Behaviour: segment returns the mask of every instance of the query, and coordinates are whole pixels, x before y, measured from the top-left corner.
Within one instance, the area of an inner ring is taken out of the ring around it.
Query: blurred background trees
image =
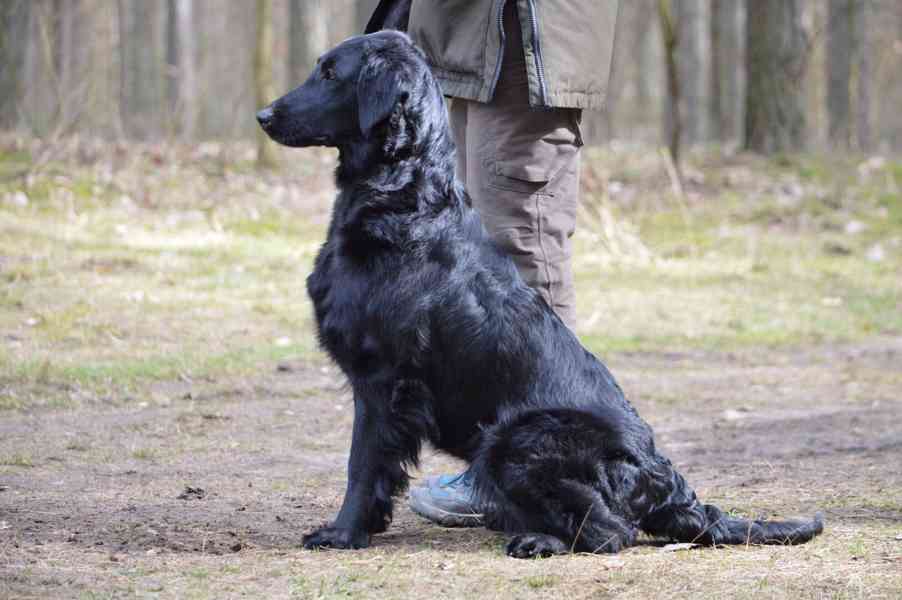
[[[679,147],[706,145],[768,153],[808,150],[891,152],[902,148],[902,3],[896,0],[623,0],[608,112],[585,114],[586,135],[591,143],[637,143]],[[75,134],[133,140],[204,140],[252,139],[256,135],[255,110],[265,101],[303,81],[318,54],[362,29],[377,0],[264,0],[241,2],[214,0],[3,0],[0,7],[0,129],[47,137]]]

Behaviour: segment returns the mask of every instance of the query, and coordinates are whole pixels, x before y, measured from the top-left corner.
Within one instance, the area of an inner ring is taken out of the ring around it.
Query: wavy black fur
[[[454,173],[454,151],[442,95],[420,53],[403,33],[381,32],[350,39],[323,56],[307,82],[271,105],[264,127],[275,140],[292,145],[330,145],[339,147],[338,194],[327,238],[308,281],[321,343],[348,378],[354,391],[355,415],[345,499],[335,522],[304,537],[305,547],[363,547],[392,521],[392,498],[407,486],[406,466],[416,464],[422,440],[469,462],[489,525],[514,534],[507,552],[522,557],[570,551],[615,552],[634,543],[640,531],[674,540],[707,544],[803,543],[822,531],[822,520],[776,522],[739,520],[700,502],[684,479],[655,447],[651,428],[639,417],[606,367],[584,348],[538,294],[522,281],[510,259],[490,240]]]

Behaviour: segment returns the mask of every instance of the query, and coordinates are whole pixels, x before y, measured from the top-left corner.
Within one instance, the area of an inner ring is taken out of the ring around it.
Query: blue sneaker
[[[478,527],[483,525],[483,514],[479,513],[473,503],[473,478],[466,472],[456,475],[443,475],[427,478],[422,485],[410,489],[409,506],[416,513],[440,525],[447,527]]]

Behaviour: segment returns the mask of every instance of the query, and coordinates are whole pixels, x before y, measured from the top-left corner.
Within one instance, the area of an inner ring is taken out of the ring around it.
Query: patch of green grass
[[[15,396],[10,392],[0,392],[0,411],[7,410],[17,410],[23,408],[25,404],[22,398]]]
[[[310,581],[306,576],[300,575],[290,577],[289,587],[289,591],[292,598],[302,598],[300,599],[310,598],[312,593],[312,586]],[[282,573],[278,571],[275,575],[268,574],[267,577],[281,577]]]
[[[867,557],[869,552],[868,549],[868,545],[863,538],[858,538],[849,544],[848,551],[850,555],[853,559],[863,559]]]
[[[560,577],[553,575],[549,575],[535,575],[527,577],[525,581],[528,587],[532,589],[541,589],[556,586],[560,581]]]
[[[67,306],[52,312],[38,313],[36,317],[37,321],[36,327],[51,339],[58,341],[70,336],[80,329],[80,321],[90,314],[90,309],[87,303],[80,300]]]
[[[890,176],[894,178],[896,185],[902,187],[902,161],[896,161],[889,164],[887,168]]]
[[[7,455],[0,455],[0,465],[7,466],[21,467],[30,468],[35,466],[32,458],[30,455],[18,453]]]
[[[270,487],[271,490],[277,492],[284,492],[289,491],[292,487],[293,483],[283,480],[275,480],[271,482]]]
[[[95,384],[122,388],[142,383],[175,379],[181,376],[204,377],[213,374],[235,374],[255,371],[261,363],[277,362],[288,358],[309,357],[314,350],[312,346],[314,342],[282,344],[268,343],[253,347],[238,348],[220,353],[212,353],[208,355],[186,354],[180,356],[162,355],[134,358],[124,358],[117,361],[88,364],[56,364],[48,360],[31,361],[18,365],[8,365],[10,378],[45,382],[72,383],[89,386]]]
[[[187,571],[186,575],[194,579],[205,580],[209,578],[210,574],[208,569],[201,567],[197,567]]]
[[[897,487],[882,488],[881,493],[872,495],[848,495],[831,497],[823,502],[824,508],[843,508],[847,509],[884,512],[902,514],[902,488]]]
[[[14,150],[0,150],[0,180],[7,180],[24,173],[32,163],[30,152],[23,150],[16,151]]]
[[[229,231],[237,234],[254,238],[268,238],[274,236],[293,236],[298,234],[300,229],[297,226],[297,224],[285,219],[283,215],[271,215],[273,214],[253,219],[238,220],[231,223],[228,226]]]
[[[135,448],[131,453],[132,458],[139,460],[153,460],[157,458],[159,454],[158,450],[151,448]]]

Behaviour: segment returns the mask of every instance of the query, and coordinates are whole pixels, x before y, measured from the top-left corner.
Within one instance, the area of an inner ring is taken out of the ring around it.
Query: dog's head
[[[434,82],[428,74],[428,68],[420,53],[405,34],[393,31],[381,32],[350,38],[321,57],[306,82],[257,113],[257,119],[264,131],[276,142],[292,147],[315,146],[342,146],[371,141],[384,145],[386,137],[396,138],[404,135],[409,109],[414,100],[422,113],[423,98],[435,96]]]

